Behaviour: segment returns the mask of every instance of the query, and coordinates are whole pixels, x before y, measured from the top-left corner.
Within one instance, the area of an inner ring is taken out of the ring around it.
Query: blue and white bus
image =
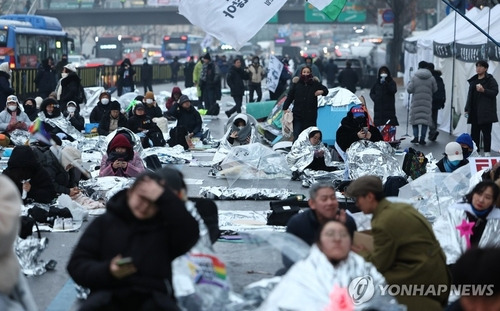
[[[178,57],[179,59],[186,58],[189,56],[193,56],[197,57],[201,55],[202,51],[201,44],[204,38],[200,36],[189,35],[173,36],[168,36],[164,36],[162,44],[162,54],[165,60],[170,61],[175,57]]]
[[[50,56],[56,61],[60,60],[63,54],[70,54],[69,52],[74,50],[74,42],[62,28],[61,24],[56,18],[43,16],[18,14],[0,16],[0,62],[8,62],[11,69],[18,68],[37,68],[42,61]],[[68,43],[71,43],[69,48]]]

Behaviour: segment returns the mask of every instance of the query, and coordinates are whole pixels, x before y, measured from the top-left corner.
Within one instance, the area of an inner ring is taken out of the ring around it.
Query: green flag
[[[342,11],[347,1],[348,0],[332,0],[324,9],[320,10],[334,22]]]

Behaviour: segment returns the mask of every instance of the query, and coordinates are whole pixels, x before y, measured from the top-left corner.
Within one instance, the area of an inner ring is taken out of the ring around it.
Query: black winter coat
[[[49,175],[52,183],[55,189],[58,194],[70,194],[70,188],[77,186],[76,182],[72,179],[70,174],[63,168],[59,161],[54,154],[50,149],[44,152],[39,148],[33,150],[37,153],[40,160],[41,166],[45,168]]]
[[[198,111],[192,106],[187,110],[183,108],[177,103],[175,103],[168,112],[168,115],[175,117],[177,120],[177,126],[182,126],[187,129],[189,133],[196,134],[202,130],[202,120],[200,115]]]
[[[434,110],[438,110],[444,108],[444,106],[446,99],[446,95],[444,82],[442,78],[441,77],[441,72],[437,71],[433,71],[432,73],[434,78],[435,78],[437,86],[437,91],[433,94],[432,105],[432,109]]]
[[[100,122],[104,115],[105,115],[109,112],[109,108],[110,106],[108,102],[108,105],[103,105],[100,100],[95,107],[93,109],[89,117],[90,123],[100,123]]]
[[[79,105],[77,105],[75,113],[74,113],[73,117],[70,118],[69,121],[73,127],[74,127],[79,131],[81,131],[85,129],[85,121],[83,117],[83,116],[80,115],[80,110]],[[63,113],[64,116],[67,120],[67,118],[69,114],[67,111]]]
[[[143,130],[147,130],[151,132],[161,131],[156,124],[157,123],[154,123],[150,117],[145,114],[140,116],[136,115],[132,116],[128,121],[127,128],[128,128],[135,133],[139,133]]]
[[[108,111],[107,115],[104,116],[99,123],[98,130],[99,135],[107,135],[110,133],[109,126],[110,128],[111,118],[110,114]],[[127,119],[121,112],[119,115],[118,124],[118,128],[123,127],[127,127],[128,120]]]
[[[231,92],[231,96],[239,97],[244,95],[245,89],[244,80],[248,80],[249,78],[249,73],[243,69],[243,67],[238,68],[233,65],[230,69],[228,74],[227,77],[227,84],[229,85]]]
[[[14,148],[11,156],[8,161],[8,167],[3,172],[3,174],[9,177],[17,187],[21,195],[22,193],[22,181],[25,180],[30,179],[31,189],[27,194],[27,198],[30,198],[39,203],[51,203],[57,196],[55,188],[48,173],[43,166],[40,165],[35,154],[30,146],[18,146]]]
[[[145,110],[145,114],[152,118],[159,117],[163,117],[163,113],[161,109],[158,105],[150,106],[146,104],[144,104]]]
[[[370,92],[370,97],[374,103],[374,122],[375,126],[382,126],[386,124],[390,120],[388,124],[396,126],[399,125],[396,115],[395,106],[395,95],[397,91],[397,87],[395,81],[389,76],[387,76],[384,82],[381,82],[381,78],[378,78],[377,81],[372,88]]]
[[[34,81],[39,93],[42,98],[46,98],[51,92],[55,91],[57,83],[56,73],[54,69],[51,68],[45,60],[44,60],[42,65],[39,69],[37,73]]]
[[[359,81],[359,78],[356,73],[352,68],[346,68],[342,70],[338,76],[338,80],[341,87],[347,88],[349,90],[353,93],[357,92],[356,91],[356,87]]]
[[[157,304],[158,310],[177,310],[172,289],[172,277],[171,262],[177,257],[189,251],[199,238],[199,230],[197,222],[186,209],[184,205],[173,193],[166,190],[156,203],[160,211],[152,218],[145,220],[137,220],[131,212],[127,200],[127,190],[121,190],[107,202],[107,212],[95,219],[87,228],[74,250],[67,267],[69,273],[75,282],[90,289],[91,293],[86,303],[107,303],[103,299],[110,295],[117,297],[135,295],[151,295]],[[138,272],[119,280],[114,278],[109,272],[110,260],[119,254],[125,257],[130,257]]]
[[[469,90],[465,110],[469,115],[467,121],[468,124],[478,124],[480,125],[498,122],[497,111],[497,102],[496,98],[498,93],[498,84],[494,77],[490,74],[486,74],[486,78],[479,79],[477,74],[468,80],[469,84]],[[484,93],[476,92],[476,84],[481,84],[485,90]]]
[[[300,120],[312,122],[316,125],[317,115],[317,96],[315,96],[315,92],[319,90],[323,90],[323,96],[328,95],[328,89],[320,83],[319,79],[315,77],[306,82],[302,81],[299,77],[294,77],[288,93],[287,99],[284,101],[283,110],[287,110],[292,102],[294,102],[293,113],[294,120]]]
[[[352,113],[350,110],[345,118],[342,119],[341,124],[336,133],[336,142],[343,151],[346,151],[351,145],[353,143],[360,140],[357,134],[362,128],[368,126],[365,124],[361,125],[357,123],[353,117]],[[375,142],[384,140],[380,131],[375,127],[369,124],[368,129],[371,134],[370,141]],[[365,112],[366,118],[367,116]]]
[[[84,100],[81,95],[82,93],[82,88],[80,79],[76,73],[70,72],[66,78],[61,79],[61,87],[62,89],[59,101],[61,111],[66,111],[66,106],[68,101],[73,101],[78,104],[81,104]]]
[[[153,67],[148,63],[144,64],[143,64],[141,68],[141,80],[144,82],[151,82],[153,78]]]

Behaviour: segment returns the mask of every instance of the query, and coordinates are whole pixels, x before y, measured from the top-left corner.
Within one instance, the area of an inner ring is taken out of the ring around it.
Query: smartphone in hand
[[[132,264],[133,261],[131,257],[125,257],[120,259],[115,263],[119,266],[127,265],[128,264]]]

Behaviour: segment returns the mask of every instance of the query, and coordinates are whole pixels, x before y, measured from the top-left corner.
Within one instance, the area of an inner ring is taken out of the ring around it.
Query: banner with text
[[[471,157],[469,158],[468,158],[471,171],[472,175],[474,175],[478,172],[485,169],[489,169],[493,167],[496,163],[500,161],[500,157],[483,157],[485,158],[479,157]]]
[[[278,84],[279,82],[279,78],[281,74],[283,68],[283,64],[282,63],[278,58],[273,55],[271,55],[268,62],[268,66],[267,79],[266,81],[267,87],[271,92],[275,92]]]
[[[251,0],[228,0],[224,1],[218,0],[181,0],[179,4],[179,13],[187,18],[192,24],[202,28],[205,32],[230,45],[237,50],[238,50],[260,30],[279,10],[287,0]]]

